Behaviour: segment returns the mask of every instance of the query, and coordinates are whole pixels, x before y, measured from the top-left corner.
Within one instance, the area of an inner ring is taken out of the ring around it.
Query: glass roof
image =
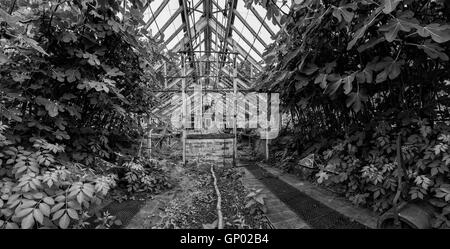
[[[263,55],[267,47],[274,42],[274,38],[280,29],[276,20],[268,20],[266,9],[260,5],[252,4],[250,8],[245,8],[245,0],[152,0],[144,13],[145,27],[152,38],[162,40],[164,51],[174,55],[184,52],[188,58],[186,74],[186,90],[190,88],[195,84],[201,84],[205,89],[232,88],[234,83],[231,77],[233,70],[230,63],[233,57],[237,60],[237,85],[239,89],[248,89],[258,73],[262,71],[264,64]],[[173,91],[179,91],[181,83],[182,70],[178,65],[181,61],[178,56],[173,56],[176,63],[172,66],[164,64],[156,66],[159,72],[163,71],[165,82],[156,96],[163,104],[158,106],[151,112],[165,115],[169,114],[176,107],[172,105]],[[289,12],[290,1],[284,0],[273,0],[285,13]]]
[[[227,1],[215,0],[153,0],[148,6],[144,14],[144,19],[147,23],[146,27],[153,38],[160,39],[162,33],[164,40],[166,51],[177,52],[188,40],[192,41],[192,46],[195,50],[204,51],[208,49],[206,43],[211,44],[211,51],[219,51],[223,50],[224,34],[227,27],[229,26],[230,32],[228,36],[232,39],[241,47],[240,51],[239,60],[251,60],[261,65],[263,62],[262,55],[266,47],[273,42],[272,35],[276,34],[280,28],[266,18],[266,10],[262,6],[253,4],[251,8],[246,8],[244,0]],[[287,1],[276,1],[280,8],[288,12],[290,3]],[[209,36],[205,37],[208,28],[212,29]],[[191,32],[187,32],[186,25],[189,25]],[[232,5],[234,5],[234,11],[230,11]],[[183,10],[185,5],[188,11]]]

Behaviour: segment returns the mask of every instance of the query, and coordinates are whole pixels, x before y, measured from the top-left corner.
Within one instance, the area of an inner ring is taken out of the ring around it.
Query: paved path
[[[242,168],[241,169],[246,173],[242,179],[244,186],[251,189],[263,189],[262,192],[266,195],[265,202],[267,209],[266,215],[272,224],[276,229],[306,229],[310,228],[308,224],[304,221],[297,215],[285,204],[268,189],[264,185],[260,180],[255,177],[250,171],[238,164],[237,166]]]
[[[355,229],[375,228],[376,224],[377,216],[368,210],[353,206],[350,202],[314,185],[309,182],[305,182],[292,175],[284,173],[277,169],[269,167],[268,165],[262,164],[258,167],[253,163],[239,163],[236,165],[246,172],[242,182],[249,188],[263,189],[263,192],[267,194],[266,203],[268,210],[266,215],[276,228],[281,229],[289,228],[300,229],[314,228],[337,229],[341,229],[350,228]]]

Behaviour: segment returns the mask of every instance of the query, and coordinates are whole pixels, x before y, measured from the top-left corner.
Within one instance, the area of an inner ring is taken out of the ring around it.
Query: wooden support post
[[[269,117],[269,113],[267,113],[266,118],[266,135],[265,152],[266,160],[269,160],[269,125],[268,121]],[[269,104],[269,99],[267,99],[267,108]]]
[[[151,159],[152,145],[152,133],[153,129],[150,129],[148,137],[148,147],[149,159]]]
[[[233,164],[236,165],[237,151],[237,126],[236,121],[237,117],[236,113],[237,107],[237,83],[236,79],[237,75],[236,60],[236,54],[234,54],[233,63],[233,83],[234,97],[233,106],[234,104],[233,112],[234,110],[233,117],[233,130],[234,134],[233,153]],[[233,52],[235,52],[235,42],[233,39]]]
[[[164,87],[166,90],[167,86],[167,66],[165,60],[164,62]]]
[[[183,75],[182,82],[182,113],[183,129],[182,136],[183,156],[183,162],[184,166],[186,163],[186,130],[187,120],[186,115],[187,117],[186,102],[186,95],[185,91],[186,83],[186,78],[184,77],[186,72],[186,68],[185,57],[184,55],[181,56],[182,64],[182,77]]]

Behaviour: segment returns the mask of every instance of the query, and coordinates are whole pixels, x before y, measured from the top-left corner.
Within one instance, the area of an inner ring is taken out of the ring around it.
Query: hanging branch
[[[221,195],[219,189],[217,185],[217,179],[214,172],[212,163],[211,166],[211,173],[213,177],[214,181],[214,187],[216,192],[217,198],[217,206],[216,206],[218,218],[218,229],[223,229],[223,217],[221,207]]]

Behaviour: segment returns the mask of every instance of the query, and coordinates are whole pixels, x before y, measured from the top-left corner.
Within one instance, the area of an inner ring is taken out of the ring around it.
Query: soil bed
[[[165,216],[155,228],[181,228],[192,229],[215,228],[218,219],[216,209],[217,199],[210,170],[210,166],[205,165],[200,167],[192,164],[182,168],[184,174],[180,182],[180,190],[165,209]],[[222,209],[224,220],[224,228],[270,228],[270,225],[260,216],[250,214],[245,207],[246,203],[246,195],[248,191],[244,187],[239,179],[241,176],[240,171],[234,168],[215,168],[215,173],[218,180],[218,185],[222,198]]]

